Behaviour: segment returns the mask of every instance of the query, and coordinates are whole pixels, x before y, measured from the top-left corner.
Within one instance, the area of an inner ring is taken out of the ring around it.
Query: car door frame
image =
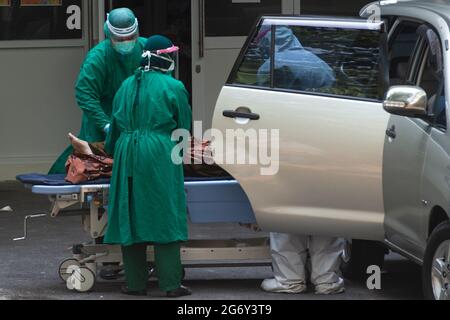
[[[418,236],[421,232],[422,227],[420,221],[423,214],[423,205],[421,201],[423,171],[424,173],[427,146],[429,139],[429,123],[421,119],[390,115],[389,127],[396,128],[396,139],[386,137],[383,164],[383,185],[386,214],[385,225],[387,243],[408,252],[415,257],[419,255],[421,248]],[[409,62],[405,85],[417,85],[419,73],[422,66],[426,47],[426,40],[419,36]],[[419,27],[426,22],[406,17],[398,17],[394,24],[395,28],[400,28],[402,22],[418,23]],[[392,29],[390,35],[394,37],[396,30]],[[407,166],[401,165],[402,160],[407,161]],[[409,154],[412,148],[416,156]],[[392,37],[389,41],[391,46]],[[415,194],[412,198],[410,193]],[[412,178],[407,180],[406,176]]]
[[[447,164],[450,160],[449,124],[448,93],[447,87],[448,83],[448,78],[445,74],[445,51],[441,35],[433,28],[441,43],[440,49],[442,54],[443,62],[443,80],[439,83],[436,95],[441,94],[443,90],[446,98],[446,128],[436,126],[437,114],[432,121],[425,121],[429,127],[429,140],[427,146],[425,161],[423,171],[423,177],[421,187],[421,203],[423,208],[422,221],[418,221],[416,226],[418,237],[418,249],[416,255],[422,258],[425,252],[429,236],[437,225],[436,221],[441,221],[446,215],[449,220],[450,206],[450,183],[449,172],[450,168]],[[428,43],[422,58],[423,69],[425,68],[430,50],[430,44]],[[437,98],[432,108],[434,110],[438,102]],[[418,86],[420,79],[418,74],[417,81]]]

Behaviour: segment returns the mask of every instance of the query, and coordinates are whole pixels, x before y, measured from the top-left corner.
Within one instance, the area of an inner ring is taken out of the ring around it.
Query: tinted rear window
[[[385,90],[385,85],[382,65],[383,57],[380,49],[381,33],[375,30],[344,29],[340,28],[278,25],[273,27],[261,26],[253,37],[230,79],[231,84],[245,85],[303,92],[310,92],[369,99],[382,100]]]

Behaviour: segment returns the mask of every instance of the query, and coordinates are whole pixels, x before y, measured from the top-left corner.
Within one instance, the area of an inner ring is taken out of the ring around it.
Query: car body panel
[[[382,108],[381,103],[329,97],[324,96],[225,86],[222,90],[216,106],[213,122],[215,128],[224,131],[228,129],[263,129],[279,129],[280,144],[279,172],[274,175],[261,175],[261,165],[225,164],[221,166],[238,180],[249,197],[258,222],[264,230],[281,232],[341,236],[357,238],[382,240],[384,236],[384,212],[382,188],[382,169],[384,136],[389,116]],[[233,110],[240,106],[244,106],[261,116],[261,120],[244,123],[222,116],[224,110]],[[259,141],[251,138],[249,144],[239,146],[235,144],[233,151],[249,154],[249,145],[258,145]],[[224,154],[216,151],[215,159],[218,163],[223,162]],[[334,115],[335,110],[339,110],[339,120]],[[227,154],[231,150],[224,150]]]
[[[422,192],[421,188],[430,128],[428,124],[421,120],[392,115],[388,127],[395,127],[397,137],[393,139],[386,137],[384,152],[383,169],[383,185],[386,216],[385,222],[386,238],[392,243],[405,248],[416,256],[421,254],[420,236],[423,232],[422,217],[426,211],[422,203]]]
[[[424,170],[422,188],[422,197],[427,214],[423,215],[421,223],[423,227],[423,232],[420,238],[421,247],[424,253],[430,232],[429,228],[430,218],[430,214],[434,209],[439,208],[448,214],[450,211],[450,133],[433,128],[431,131],[430,140],[427,147],[427,155]],[[448,111],[448,102],[447,109]]]

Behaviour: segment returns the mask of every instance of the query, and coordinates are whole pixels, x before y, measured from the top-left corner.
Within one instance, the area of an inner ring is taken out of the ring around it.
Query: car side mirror
[[[383,106],[386,111],[392,114],[402,116],[420,118],[427,118],[431,115],[428,114],[428,100],[426,92],[422,88],[415,86],[391,86],[386,95],[385,101],[383,102]]]

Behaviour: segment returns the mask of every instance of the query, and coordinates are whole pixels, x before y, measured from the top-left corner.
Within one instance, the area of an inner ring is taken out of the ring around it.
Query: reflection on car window
[[[281,32],[282,38],[287,36],[286,29],[289,29],[296,40],[292,40],[287,47],[283,43],[275,51],[275,87],[280,88],[348,96],[381,100],[384,93],[384,86],[380,70],[380,36],[379,31],[347,29],[310,27],[298,26],[287,27],[278,26],[277,33]]]
[[[384,76],[387,72],[382,72],[382,60],[387,58],[381,54],[381,36],[378,30],[366,30],[296,26],[276,26],[274,38],[271,26],[262,25],[248,46],[240,63],[230,77],[229,83],[234,84],[255,86],[266,88],[286,89],[301,92],[310,92],[379,100],[383,98],[386,87]],[[273,54],[274,63],[270,60]],[[271,43],[273,37],[276,43]]]
[[[272,37],[272,27],[263,25],[251,41],[240,64],[230,78],[231,84],[241,84],[261,87],[292,90],[302,92],[310,92],[379,100],[383,98],[386,84],[381,69],[382,56],[380,48],[381,38],[380,33],[375,30],[363,30],[319,27],[291,26],[275,26],[275,37]],[[274,63],[270,60],[273,53]],[[276,40],[272,45],[272,38]],[[273,46],[275,52],[271,52]]]
[[[242,62],[235,74],[233,84],[256,85],[267,87],[270,87],[270,69],[265,73],[258,71],[261,67],[270,57],[271,43],[270,30],[270,26],[262,26],[259,31],[249,44]]]
[[[313,53],[305,49],[289,27],[285,27],[281,26],[276,28],[275,40],[274,67],[274,87],[278,88],[305,91],[311,91],[333,87],[336,81],[335,74],[331,67],[325,62]],[[259,69],[258,74],[263,76],[270,73],[271,63],[270,59],[268,59]],[[268,33],[267,38],[271,37],[271,32]],[[260,79],[259,84],[265,84]]]

